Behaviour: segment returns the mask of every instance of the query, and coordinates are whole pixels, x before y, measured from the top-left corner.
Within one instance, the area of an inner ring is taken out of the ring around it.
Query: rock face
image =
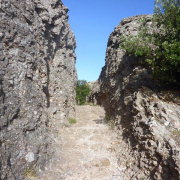
[[[67,9],[60,0],[35,0],[31,1],[27,0],[1,0],[0,17],[1,17],[0,24],[0,132],[0,179],[7,180],[24,179],[23,175],[27,169],[43,169],[51,157],[53,148],[48,148],[52,140],[49,136],[51,121],[56,121],[60,124],[66,123],[69,113],[73,117],[75,101],[75,86],[77,79],[75,67],[75,55],[74,51],[76,46],[75,37],[69,26],[68,21]]]
[[[108,45],[106,53],[106,63],[102,70],[101,74],[98,80],[99,88],[96,84],[96,89],[91,95],[90,99],[95,98],[105,109],[107,116],[114,120],[115,128],[119,135],[119,146],[116,147],[119,158],[119,165],[125,178],[136,180],[144,179],[157,180],[163,180],[180,179],[180,113],[180,99],[178,90],[163,90],[156,87],[148,70],[139,64],[136,58],[127,56],[123,50],[119,48],[121,35],[131,35],[136,36],[139,30],[138,19],[145,17],[144,15],[123,19],[111,34],[108,41]],[[151,23],[147,15],[147,23]]]
[[[91,102],[95,105],[97,105],[97,99],[99,92],[100,88],[99,90],[99,85],[98,81],[94,81],[87,84],[89,85],[91,90],[89,96],[87,98],[87,102]]]

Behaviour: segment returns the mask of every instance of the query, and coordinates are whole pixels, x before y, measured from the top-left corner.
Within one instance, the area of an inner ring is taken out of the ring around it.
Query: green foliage
[[[90,92],[90,88],[88,84],[87,85],[87,81],[83,80],[78,80],[78,82],[76,88],[76,102],[78,105],[82,105],[86,103],[86,96],[88,96]]]
[[[75,124],[77,122],[75,118],[70,117],[69,120],[70,125],[71,124]]]
[[[151,20],[152,24],[148,27],[146,18],[141,20],[140,31],[137,37],[124,37],[126,36],[121,37],[121,43],[120,47],[126,50],[129,55],[133,55],[140,59],[140,63],[147,65],[150,69],[154,78],[158,84],[162,84],[171,85],[173,84],[180,85],[180,25],[180,0],[156,0],[155,3],[154,14]]]

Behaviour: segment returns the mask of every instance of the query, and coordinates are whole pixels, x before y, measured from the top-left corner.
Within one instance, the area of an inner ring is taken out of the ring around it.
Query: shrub
[[[180,36],[179,37],[180,31],[180,0],[156,0],[155,3],[154,14],[151,20],[152,24],[148,27],[146,22],[147,20],[146,18],[141,21],[140,30],[139,34],[135,37],[129,36],[131,37],[124,37],[126,36],[121,37],[121,43],[120,47],[126,50],[126,51],[130,56],[133,55],[139,59],[141,63],[148,66],[151,71],[154,78],[158,84],[172,85],[172,84],[176,85],[180,85]],[[152,31],[148,30],[151,29]]]

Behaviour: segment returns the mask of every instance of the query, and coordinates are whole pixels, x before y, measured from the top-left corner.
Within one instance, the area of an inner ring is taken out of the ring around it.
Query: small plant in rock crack
[[[145,180],[145,178],[143,177],[141,177],[140,180]]]
[[[111,130],[113,130],[115,126],[115,125],[113,121],[109,121],[108,124],[109,125]]]
[[[27,168],[24,174],[25,177],[31,178],[35,179],[37,176],[37,172],[33,167],[29,167],[28,170]]]
[[[180,135],[180,131],[178,129],[174,129],[173,131],[173,135],[178,136]]]
[[[71,124],[75,124],[77,122],[75,118],[70,117],[69,120],[70,125]]]
[[[106,114],[105,116],[105,120],[108,121],[110,120],[110,115]]]

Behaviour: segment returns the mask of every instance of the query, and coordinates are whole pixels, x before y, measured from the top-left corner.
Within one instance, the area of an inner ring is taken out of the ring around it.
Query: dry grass
[[[29,168],[25,171],[24,176],[30,179],[36,179],[37,175],[37,173],[35,169],[33,168]]]

